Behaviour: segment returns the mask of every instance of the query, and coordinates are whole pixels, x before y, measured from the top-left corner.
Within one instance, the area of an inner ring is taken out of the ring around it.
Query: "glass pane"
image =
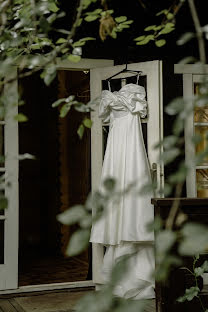
[[[194,121],[197,122],[208,122],[208,102],[207,105],[206,105],[202,107],[195,107],[194,112]],[[194,94],[196,95],[200,95],[200,85],[199,83],[195,83],[194,86]]]
[[[208,198],[208,169],[200,169],[196,170],[196,174],[197,192],[197,197],[204,198]]]
[[[197,154],[203,152],[207,148],[208,144],[208,126],[196,126],[195,129],[195,135],[196,133],[199,137],[200,135],[200,141],[196,146],[196,152]],[[205,165],[208,164],[208,155],[207,156],[206,155],[201,163]]]
[[[0,264],[4,264],[4,221],[2,220],[0,220]]]
[[[0,125],[0,167],[3,167],[4,165],[4,125]]]

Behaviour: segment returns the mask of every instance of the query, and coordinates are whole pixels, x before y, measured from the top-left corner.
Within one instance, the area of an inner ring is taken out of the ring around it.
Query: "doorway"
[[[84,203],[91,188],[91,150],[90,130],[86,131],[81,141],[77,134],[77,130],[84,117],[89,117],[88,114],[79,113],[73,107],[65,118],[59,118],[59,109],[50,107],[52,103],[59,98],[75,95],[77,100],[86,103],[90,100],[90,78],[89,72],[64,70],[59,70],[56,78],[48,88],[40,77],[40,71],[19,81],[19,91],[25,104],[19,107],[19,112],[24,114],[29,118],[28,122],[19,124],[19,154],[28,153],[34,155],[36,159],[20,161],[19,168],[19,280],[19,286],[36,285],[91,280],[91,246],[79,256],[68,258],[65,254],[67,245],[72,233],[76,230],[76,226],[69,227],[58,223],[56,216],[73,205]]]

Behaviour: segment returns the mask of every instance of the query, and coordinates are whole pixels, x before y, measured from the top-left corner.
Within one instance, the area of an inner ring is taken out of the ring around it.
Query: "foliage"
[[[82,54],[82,47],[93,42],[96,39],[90,36],[81,38],[75,40],[76,30],[84,23],[99,22],[99,32],[101,40],[105,40],[108,35],[117,39],[118,33],[130,27],[133,22],[126,16],[114,17],[114,10],[106,8],[106,2],[102,1],[102,9],[96,0],[81,0],[73,25],[70,29],[56,28],[56,22],[60,20],[66,15],[61,9],[57,0],[3,0],[0,5],[0,117],[3,121],[6,112],[13,105],[23,104],[11,90],[6,97],[4,93],[4,87],[10,87],[18,79],[13,75],[12,66],[17,63],[19,68],[18,78],[28,76],[42,68],[41,77],[46,85],[50,85],[57,75],[57,57],[74,62],[80,61]],[[157,265],[155,276],[158,281],[165,281],[172,267],[182,265],[181,256],[191,256],[206,251],[208,247],[208,227],[195,223],[187,222],[187,217],[178,211],[178,203],[170,209],[174,212],[177,207],[174,217],[170,214],[165,224],[159,217],[148,227],[155,230],[156,236],[156,259]],[[67,254],[71,256],[76,255],[81,252],[88,246],[91,224],[105,214],[105,209],[111,201],[116,201],[123,195],[116,190],[116,181],[109,177],[104,183],[101,190],[89,195],[85,204],[72,207],[56,217],[59,221],[66,225],[78,224],[79,228],[73,235],[67,248]],[[175,117],[172,134],[157,144],[157,149],[162,147],[163,153],[160,161],[165,164],[170,164],[180,155],[183,148],[184,140],[182,134],[187,116],[193,112],[194,107],[203,108],[207,106],[208,100],[208,83],[206,79],[200,86],[200,93],[191,99],[175,98],[166,108],[167,115]],[[128,257],[123,257],[114,268],[108,286],[103,288],[100,292],[86,296],[77,304],[77,311],[114,311],[118,312],[127,311],[143,311],[146,302],[141,301],[137,302],[116,298],[112,295],[114,287],[126,268]],[[143,34],[134,39],[139,47],[153,41],[158,48],[166,45],[166,37],[175,30],[177,12],[185,1],[179,0],[172,6],[157,13],[158,19],[158,24],[146,26]],[[180,197],[182,187],[188,172],[193,164],[200,164],[208,152],[208,148],[202,153],[198,154],[191,164],[179,163],[177,171],[172,173],[167,179],[164,190],[166,196],[170,195],[172,191],[176,188],[176,197]],[[65,98],[59,99],[52,104],[55,109],[59,109],[60,117],[64,118],[70,111],[71,107],[80,112],[89,112],[94,110],[97,100],[85,104],[78,102],[73,94]],[[198,26],[195,33],[189,32],[181,35],[177,42],[178,46],[185,44],[194,38],[198,39],[201,48],[203,39],[196,31],[200,31],[207,40],[208,34],[208,26]],[[5,176],[0,175],[0,209],[6,209],[8,202],[3,191],[6,183]],[[196,285],[188,289],[179,301],[191,300],[199,295],[199,290],[196,279]],[[86,128],[91,128],[92,124],[91,119],[85,118],[77,130],[78,136],[82,138]],[[197,257],[194,261],[193,274],[196,278],[206,272],[208,268],[207,261],[201,267],[195,267]],[[20,122],[27,122],[27,117],[21,113],[13,117]],[[188,55],[181,63],[195,62],[199,61]],[[30,154],[19,155],[19,159],[34,159]],[[195,135],[191,140],[192,144],[196,144],[201,140]],[[131,185],[123,192],[130,192],[133,186]],[[200,60],[203,67],[204,59],[200,53]],[[5,159],[1,155],[0,162],[4,163]],[[88,11],[91,5],[98,7]],[[177,257],[173,252],[174,247],[177,251]],[[177,227],[173,232],[173,225]],[[193,4],[193,0],[188,1]]]
[[[208,272],[208,261],[204,261],[204,262],[200,267],[196,267],[196,264],[199,259],[199,255],[196,256],[194,256],[193,267],[193,271],[191,271],[187,268],[184,269],[186,269],[194,276],[195,280],[195,286],[193,286],[185,290],[185,294],[177,299],[177,301],[182,303],[186,301],[190,301],[194,299],[195,297],[199,300],[203,311],[207,311],[204,307],[202,302],[199,296],[200,290],[198,286],[198,279],[196,279],[204,274],[204,272]]]

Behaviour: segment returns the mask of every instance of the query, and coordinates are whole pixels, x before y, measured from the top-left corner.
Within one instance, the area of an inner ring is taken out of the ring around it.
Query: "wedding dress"
[[[145,88],[136,84],[128,84],[123,87],[118,92],[102,91],[99,112],[99,116],[105,124],[110,122],[110,127],[102,170],[101,183],[110,176],[116,180],[116,190],[123,191],[127,189],[129,185],[133,185],[129,192],[124,192],[116,203],[112,201],[108,206],[104,215],[97,221],[93,224],[92,228],[90,241],[96,243],[104,245],[106,249],[101,270],[104,284],[109,280],[112,268],[122,255],[132,255],[128,261],[128,269],[122,277],[115,289],[115,295],[126,298],[141,299],[149,299],[155,297],[154,286],[154,280],[152,276],[154,269],[154,250],[153,246],[154,236],[153,232],[149,232],[146,227],[148,223],[152,222],[154,217],[153,208],[151,201],[152,194],[148,191],[142,190],[143,186],[151,182],[150,170],[143,139],[140,117],[144,118],[147,113],[147,103],[145,99]]]

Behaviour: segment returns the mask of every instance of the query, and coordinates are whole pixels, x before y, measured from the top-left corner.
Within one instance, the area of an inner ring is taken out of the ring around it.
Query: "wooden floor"
[[[63,291],[55,292],[55,291],[48,293],[44,293],[25,295],[19,295],[15,297],[4,299],[0,299],[0,312],[71,312],[75,311],[74,307],[77,301],[83,296],[90,292],[95,290],[89,290],[73,291],[67,290],[69,291]],[[144,312],[155,312],[155,300],[149,300],[149,303]]]
[[[92,278],[89,273],[90,267],[87,261],[82,256],[69,258],[44,256],[45,257],[30,257],[30,259],[25,258],[24,261],[19,268],[19,286],[23,286],[45,284],[58,283],[80,281],[84,281]]]

